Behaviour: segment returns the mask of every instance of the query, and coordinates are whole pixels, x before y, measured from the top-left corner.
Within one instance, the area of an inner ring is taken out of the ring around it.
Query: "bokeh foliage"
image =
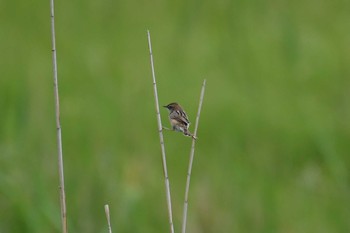
[[[110,206],[114,232],[168,232],[164,189],[147,44],[146,29],[151,30],[159,97],[162,105],[176,100],[184,106],[190,118],[194,122],[202,79],[207,78],[207,87],[200,126],[190,194],[188,232],[320,232],[350,232],[349,142],[350,134],[350,45],[350,2],[341,0],[273,1],[220,0],[216,1],[88,1],[56,1],[56,24],[62,132],[69,228],[69,232],[108,232],[103,207],[107,202]],[[50,36],[49,1],[13,1],[5,0],[0,2],[0,220],[0,232],[60,232],[57,162]],[[185,181],[190,144],[190,139],[172,132],[165,132],[165,139],[174,211],[175,231],[180,229]],[[168,125],[166,111],[162,109],[163,123]]]

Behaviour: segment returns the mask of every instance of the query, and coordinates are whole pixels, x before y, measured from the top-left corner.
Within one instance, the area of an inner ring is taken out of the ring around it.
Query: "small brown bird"
[[[189,136],[193,138],[193,139],[197,139],[194,135],[190,133],[188,129],[190,124],[189,120],[186,113],[178,103],[174,102],[162,107],[164,107],[168,109],[169,111],[169,119],[172,126],[172,129],[175,131],[182,132],[185,136]]]

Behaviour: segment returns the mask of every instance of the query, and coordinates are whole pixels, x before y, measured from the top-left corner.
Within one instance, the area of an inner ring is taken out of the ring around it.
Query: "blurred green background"
[[[168,232],[168,222],[158,133],[155,112],[146,30],[151,30],[160,105],[175,101],[181,103],[194,124],[202,81],[207,78],[207,86],[199,128],[189,201],[188,233],[227,232],[285,232],[309,233],[350,232],[350,185],[349,180],[350,120],[350,2],[342,0],[272,1],[219,0],[215,1],[135,1],[88,0],[84,1],[56,1],[56,32],[65,176],[69,232],[108,232],[103,207],[107,202],[110,206],[113,232]],[[16,1],[2,0],[0,7],[0,232],[61,232],[51,51],[49,1]],[[188,159],[191,140],[178,133],[164,132],[173,203],[175,231],[180,231]],[[166,109],[161,109],[163,124],[169,126]]]

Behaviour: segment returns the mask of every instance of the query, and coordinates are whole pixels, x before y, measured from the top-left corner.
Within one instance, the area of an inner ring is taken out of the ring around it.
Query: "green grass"
[[[349,177],[350,95],[349,40],[350,4],[345,1],[220,1],[179,1],[169,2],[129,1],[123,4],[116,1],[56,1],[57,51],[68,219],[69,232],[108,232],[104,212],[104,203],[110,205],[113,232],[168,232],[166,205],[148,52],[146,29],[151,30],[160,105],[175,101],[182,104],[194,124],[202,80],[207,78],[207,86],[201,118],[190,192],[188,232],[299,232],[350,232]],[[49,2],[4,1],[0,3],[0,164],[0,232],[60,232],[58,180],[50,35]],[[174,211],[175,232],[180,230],[190,139],[176,133],[164,132]],[[167,112],[161,108],[163,124],[168,125]]]

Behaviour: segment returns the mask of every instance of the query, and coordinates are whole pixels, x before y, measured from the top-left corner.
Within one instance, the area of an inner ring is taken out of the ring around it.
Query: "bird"
[[[193,139],[197,139],[193,134],[192,135],[188,129],[190,124],[190,122],[187,116],[187,115],[183,109],[178,103],[174,102],[167,105],[163,106],[169,110],[169,119],[172,126],[172,130],[176,131],[181,132],[186,136],[192,137]]]

